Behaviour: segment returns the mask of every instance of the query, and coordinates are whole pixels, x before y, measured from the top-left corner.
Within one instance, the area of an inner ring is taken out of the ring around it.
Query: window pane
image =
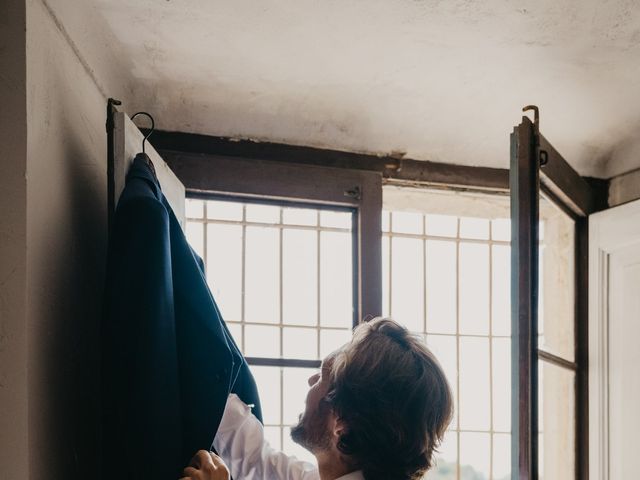
[[[283,423],[286,425],[293,425],[297,423],[300,415],[305,411],[305,401],[309,388],[308,379],[319,370],[306,368],[283,368],[283,378],[284,382],[283,387],[284,398],[283,399]]]
[[[204,227],[202,223],[194,222],[187,222],[186,227],[186,237],[190,245],[197,254],[202,258],[204,257]]]
[[[568,479],[575,478],[575,376],[573,372],[548,363],[543,361],[539,361],[539,383],[540,421],[539,425],[540,479]]]
[[[283,356],[286,358],[313,359],[318,359],[317,346],[317,330],[313,328],[283,327]]]
[[[391,316],[410,330],[416,332],[422,332],[424,328],[424,303],[423,268],[424,264],[423,257],[423,243],[421,239],[393,237],[391,245],[392,250],[391,273],[392,290],[391,295]]]
[[[233,221],[242,221],[242,214],[243,204],[240,202],[211,200],[206,202],[207,210],[207,218],[211,219]]]
[[[352,238],[351,233],[343,232],[321,232],[321,261],[320,265],[321,293],[320,311],[321,317],[321,325],[325,326],[350,327],[352,323],[353,310],[352,289]]]
[[[508,336],[511,332],[510,306],[511,304],[510,299],[511,295],[510,290],[510,246],[500,245],[492,245],[492,331],[493,335],[501,335]]]
[[[510,242],[511,238],[511,232],[510,219],[495,219],[491,222],[492,226],[492,231],[491,235],[493,240]]]
[[[511,464],[511,434],[493,434],[493,478],[496,480],[510,480]]]
[[[347,329],[341,330],[323,330],[320,331],[320,358],[323,359],[329,354],[341,347],[351,340],[352,331]]]
[[[245,349],[244,353],[246,356],[261,357],[280,357],[280,335],[279,328],[275,326],[245,325]]]
[[[333,211],[327,210],[321,210],[320,213],[320,225],[323,227],[331,227],[336,228],[351,229],[352,225],[352,213],[350,212]]]
[[[459,414],[460,420],[460,428],[464,430],[479,430],[488,431],[490,427],[490,406],[489,351],[488,338],[460,337],[460,410]]]
[[[575,227],[574,221],[541,197],[540,208],[541,216],[544,220],[544,244],[540,251],[540,289],[539,312],[539,325],[542,336],[539,341],[540,349],[548,351],[571,361],[574,359],[575,285],[574,255]]]
[[[460,269],[459,287],[460,303],[460,333],[487,335],[489,331],[489,275],[488,246],[484,244],[461,243],[459,247]]]
[[[458,375],[457,368],[457,341],[455,336],[443,335],[427,335],[426,340],[427,346],[434,354],[441,365],[451,388],[454,401],[454,416],[451,423],[451,428],[457,427],[458,423],[457,419],[459,408],[457,401],[458,396],[457,391],[457,379]]]
[[[279,232],[277,228],[259,227],[246,227],[245,289],[245,320],[249,322],[272,323],[278,323],[280,314],[279,309]]]
[[[281,427],[275,426],[264,426],[264,435],[269,445],[273,448],[277,450],[281,450]]]
[[[490,435],[487,433],[476,433],[462,432],[460,435],[460,456],[461,478],[479,480],[490,477],[490,462],[491,458],[490,451]]]
[[[383,232],[388,232],[389,230],[390,212],[386,211],[382,211],[381,227]]]
[[[507,338],[494,338],[492,352],[493,364],[492,368],[493,374],[493,431],[508,432],[511,430],[511,341]]]
[[[250,222],[255,222],[277,224],[280,220],[280,207],[274,205],[252,204],[246,204],[246,220]]]
[[[302,225],[313,226],[317,225],[317,220],[318,216],[317,211],[312,209],[296,208],[283,208],[283,223],[287,224],[296,225]]]
[[[228,328],[238,348],[242,349],[242,325],[239,323],[232,323],[226,322]]]
[[[459,234],[461,238],[478,239],[489,239],[489,220],[481,218],[464,218],[460,218],[460,232]]]
[[[188,218],[202,218],[204,209],[203,204],[205,203],[201,200],[195,199],[185,199],[185,216]]]
[[[251,369],[257,384],[263,415],[264,424],[281,424],[280,411],[281,394],[280,381],[281,371],[280,367],[251,366]]]
[[[242,317],[242,227],[238,225],[207,224],[207,278],[209,286],[225,320],[240,321]]]
[[[426,244],[426,267],[427,271],[426,278],[427,312],[427,332],[440,333],[456,333],[456,246],[455,242],[428,240]]]
[[[318,282],[317,232],[310,230],[287,229],[283,230],[283,323],[310,325],[316,325],[318,320],[317,312],[318,304],[317,292]]]
[[[427,235],[441,236],[452,237],[456,237],[457,235],[458,224],[457,217],[445,215],[426,215],[426,219],[425,226]]]
[[[457,479],[457,464],[458,460],[457,449],[457,432],[449,430],[445,434],[443,442],[435,454],[435,465],[433,469],[426,474],[426,479],[442,480]]]
[[[398,212],[392,212],[391,223],[392,232],[396,233],[423,234],[423,218],[422,214],[410,212],[404,212],[400,211]]]

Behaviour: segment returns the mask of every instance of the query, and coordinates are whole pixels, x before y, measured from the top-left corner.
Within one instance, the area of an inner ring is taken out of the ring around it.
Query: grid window
[[[509,220],[503,218],[497,219],[399,211],[383,211],[383,315],[392,317],[423,338],[439,360],[450,381],[455,401],[455,413],[453,421],[437,456],[436,468],[426,478],[437,480],[482,480],[486,479],[505,480],[510,478],[510,318],[509,309],[510,247]]]
[[[308,388],[307,380],[316,370],[324,356],[347,342],[350,338],[354,312],[353,273],[353,210],[338,210],[281,204],[221,199],[186,199],[186,231],[189,242],[204,261],[208,283],[235,340],[252,366],[263,403],[265,434],[272,446],[313,462],[313,456],[290,440],[289,428],[296,423],[304,408],[304,402]],[[280,365],[264,365],[270,361],[280,360]]]

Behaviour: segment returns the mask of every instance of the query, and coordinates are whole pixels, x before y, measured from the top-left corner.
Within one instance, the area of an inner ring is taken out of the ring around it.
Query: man
[[[451,418],[453,409],[451,391],[442,369],[430,351],[403,327],[390,319],[376,319],[356,327],[352,341],[323,360],[320,372],[310,377],[305,411],[291,431],[292,439],[313,453],[318,463],[317,470],[307,463],[274,451],[265,443],[260,423],[251,416],[249,407],[231,395],[214,445],[230,466],[231,473],[238,480],[418,480],[432,466],[434,451],[439,446]],[[185,478],[195,480],[227,480],[230,472],[221,457],[205,451],[199,451],[184,472]]]

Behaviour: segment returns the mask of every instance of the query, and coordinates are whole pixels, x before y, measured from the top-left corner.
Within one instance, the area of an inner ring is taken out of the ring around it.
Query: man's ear
[[[334,416],[333,418],[332,429],[333,436],[337,439],[339,439],[343,434],[347,432],[347,427],[343,420],[340,419]]]

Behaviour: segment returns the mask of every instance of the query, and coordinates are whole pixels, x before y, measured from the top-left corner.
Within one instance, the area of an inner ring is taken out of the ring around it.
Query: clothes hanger
[[[131,118],[132,122],[138,115],[145,115],[150,119],[151,123],[151,127],[147,135],[143,137],[142,146],[142,152],[137,154],[135,158],[139,158],[143,160],[148,165],[157,181],[157,178],[155,168],[151,160],[145,151],[145,145],[148,139],[154,131],[155,127],[155,123],[153,118],[150,114],[146,112],[141,111],[132,115]]]

